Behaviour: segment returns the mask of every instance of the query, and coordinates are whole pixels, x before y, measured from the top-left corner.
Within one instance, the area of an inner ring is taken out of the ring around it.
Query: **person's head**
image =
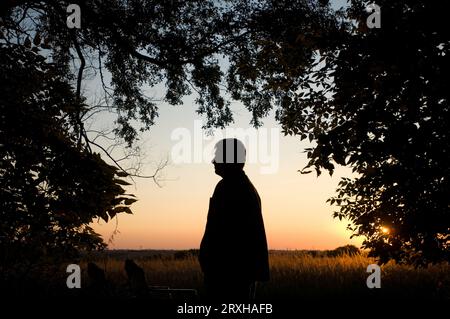
[[[245,163],[246,154],[246,150],[242,142],[235,138],[227,138],[219,141],[215,146],[215,155],[212,161],[214,165],[215,171],[216,174],[222,177],[228,176],[242,171]]]

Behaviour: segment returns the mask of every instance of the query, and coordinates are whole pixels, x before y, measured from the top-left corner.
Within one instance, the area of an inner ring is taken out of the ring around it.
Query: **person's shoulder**
[[[221,188],[225,186],[225,181],[226,180],[222,179],[216,184],[216,188]]]
[[[215,188],[214,193],[216,195],[220,194],[224,194],[231,195],[236,192],[242,192],[242,183],[241,181],[240,183],[238,179],[222,178],[217,184]]]
[[[223,191],[226,186],[224,180],[225,179],[221,179],[216,185],[214,192],[214,194],[218,194],[216,193]]]
[[[255,187],[248,176],[245,173],[244,177],[245,175],[245,182],[246,184],[249,188],[250,189],[253,191],[257,192],[256,188]]]
[[[260,197],[258,192],[256,188],[248,177],[247,175],[246,178],[246,188],[250,197],[256,199],[254,200],[260,201]]]

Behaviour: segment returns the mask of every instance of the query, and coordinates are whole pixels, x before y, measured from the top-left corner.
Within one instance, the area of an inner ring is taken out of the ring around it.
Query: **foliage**
[[[320,13],[314,13],[314,7],[303,1],[259,4],[242,1],[135,1],[69,1],[81,6],[82,29],[71,29],[66,26],[68,2],[59,0],[39,1],[23,1],[1,3],[1,23],[2,85],[1,172],[3,205],[2,234],[2,249],[19,252],[30,246],[38,256],[43,253],[50,255],[58,250],[72,252],[79,248],[103,248],[102,239],[87,225],[95,218],[100,217],[106,220],[120,212],[131,213],[129,206],[135,199],[124,198],[123,186],[128,183],[116,178],[128,176],[125,172],[108,165],[90,147],[102,147],[89,138],[84,127],[84,116],[95,108],[84,104],[85,99],[81,89],[86,69],[99,72],[105,93],[106,107],[118,113],[116,133],[131,146],[137,137],[136,128],[131,123],[138,119],[143,131],[152,125],[157,114],[157,104],[143,94],[142,87],[163,82],[166,87],[165,100],[174,105],[181,104],[183,96],[191,93],[191,88],[197,92],[198,113],[207,115],[207,127],[223,127],[233,121],[231,111],[220,89],[226,77],[220,66],[220,56],[226,57],[230,66],[226,79],[228,90],[234,98],[241,99],[252,112],[254,125],[260,125],[259,118],[267,113],[270,106],[270,95],[260,95],[261,86],[280,86],[282,81],[277,77],[267,78],[264,82],[256,81],[261,71],[279,73],[280,51],[294,51],[305,65],[310,62],[313,54],[311,46],[293,47],[298,32],[293,25],[299,16],[305,17],[300,28],[309,28],[311,21],[321,19]],[[288,41],[282,49],[275,45],[270,37]],[[289,71],[293,75],[300,75],[306,66],[300,65]],[[105,67],[111,75],[111,90],[104,80]],[[293,61],[284,61],[282,68],[287,70]],[[276,21],[276,25],[264,26],[267,19]],[[292,25],[292,30],[285,31],[285,25]],[[288,20],[281,19],[289,11]],[[26,251],[22,257],[32,254]]]
[[[352,255],[326,256],[323,251],[317,251],[318,258],[302,251],[288,251],[276,250],[270,252],[269,258],[272,278],[269,282],[256,284],[256,300],[273,301],[271,302],[302,299],[311,300],[338,299],[345,298],[349,300],[393,300],[404,299],[425,300],[432,299],[447,300],[450,296],[450,266],[444,263],[418,269],[408,265],[401,265],[391,262],[381,267],[381,289],[368,289],[366,283],[367,277],[371,274],[366,271],[368,265],[375,263],[375,260],[364,255]],[[62,270],[47,281],[40,282],[39,289],[21,291],[19,287],[12,287],[13,295],[24,294],[28,296],[38,295],[42,297],[44,292],[46,297],[63,296],[71,297],[80,296],[96,299],[106,296],[93,289],[88,277],[87,263],[94,261],[103,269],[110,284],[108,291],[110,297],[123,299],[130,298],[135,299],[130,292],[129,285],[124,267],[124,261],[130,253],[134,255],[136,263],[143,268],[147,282],[151,286],[179,289],[197,289],[199,301],[205,299],[205,293],[202,273],[197,258],[185,251],[132,251],[118,251],[110,250],[98,253],[95,259],[91,256],[81,263],[82,289],[67,289],[65,285],[66,273]],[[187,298],[182,292],[170,294],[161,291],[151,293],[148,299],[148,305],[152,311],[152,306],[158,305],[166,299],[170,298],[184,303]],[[53,285],[55,289],[44,289],[47,285]],[[174,254],[181,255],[185,257],[175,258]]]
[[[300,78],[314,60],[316,50],[321,42],[333,41],[334,20],[328,7],[319,6],[313,1],[269,1],[253,2],[234,0],[221,2],[209,0],[170,1],[162,0],[100,1],[96,0],[70,1],[81,6],[82,28],[70,29],[66,27],[67,1],[56,1],[34,2],[25,0],[20,7],[9,8],[10,16],[5,17],[5,26],[12,29],[23,12],[32,11],[39,17],[38,23],[31,28],[49,43],[50,54],[62,69],[69,70],[71,61],[78,56],[80,66],[94,68],[101,72],[105,68],[111,73],[111,89],[104,82],[104,88],[113,108],[118,112],[117,131],[131,145],[137,136],[136,128],[131,124],[134,119],[143,124],[142,130],[149,129],[158,115],[157,103],[143,93],[142,87],[165,84],[165,101],[173,105],[182,104],[182,97],[193,92],[197,94],[198,113],[206,115],[206,127],[223,127],[233,121],[232,112],[221,88],[225,88],[232,98],[242,101],[252,113],[252,124],[259,127],[261,117],[268,115],[273,97],[279,105],[285,98],[283,90],[292,90],[299,85]],[[30,34],[23,33],[18,37],[24,42]],[[229,65],[228,70],[222,70],[221,65]]]
[[[335,249],[334,250],[326,251],[326,255],[329,257],[349,256],[352,256],[359,255],[361,252],[359,248],[353,245],[346,245],[344,246],[338,247]]]
[[[335,164],[351,166],[356,176],[341,181],[337,195],[329,201],[340,206],[334,217],[349,219],[354,235],[366,237],[363,248],[369,248],[383,263],[390,259],[418,264],[449,260],[450,205],[449,200],[449,114],[447,80],[449,69],[449,37],[444,4],[414,0],[410,2],[381,0],[381,29],[369,29],[366,25],[368,1],[356,0],[345,10],[334,12],[327,1],[301,0],[292,1],[190,0],[70,1],[81,6],[82,28],[78,30],[65,27],[67,1],[23,1],[2,3],[2,42],[31,46],[31,33],[16,27],[30,10],[35,16],[32,32],[44,40],[48,56],[67,81],[76,81],[76,97],[81,101],[80,88],[84,69],[90,67],[101,72],[105,67],[111,74],[111,89],[104,83],[105,94],[112,104],[108,106],[117,111],[117,133],[131,145],[136,140],[137,128],[131,123],[138,119],[146,130],[153,124],[158,114],[157,104],[142,93],[145,86],[165,85],[165,100],[174,105],[182,104],[182,97],[196,91],[199,114],[206,114],[206,127],[224,127],[234,120],[224,90],[233,99],[241,101],[252,114],[252,124],[257,127],[272,108],[276,108],[276,117],[285,132],[316,143],[307,151],[309,162],[303,173],[312,168],[319,174],[325,169],[332,175]],[[90,145],[79,116],[72,119],[72,128],[86,147]],[[78,66],[78,76],[71,67],[71,62]]]
[[[131,213],[129,206],[135,199],[127,195],[122,186],[129,184],[120,178],[125,176],[116,167],[106,164],[99,155],[78,144],[75,126],[77,110],[84,107],[77,99],[71,86],[53,65],[46,62],[37,50],[32,51],[24,46],[0,46],[0,84],[2,91],[0,98],[0,236],[0,265],[10,266],[17,262],[30,264],[49,257],[63,257],[72,256],[76,251],[104,248],[103,239],[88,225],[96,218],[107,220],[122,212]]]
[[[329,200],[340,207],[336,217],[349,219],[354,235],[362,235],[366,238],[363,247],[371,249],[371,255],[379,257],[382,263],[392,259],[418,265],[450,259],[450,183],[449,179],[450,141],[448,131],[450,115],[449,96],[446,77],[450,70],[449,33],[445,23],[445,10],[440,4],[417,1],[380,1],[383,26],[379,29],[366,29],[365,24],[366,14],[364,1],[356,1],[346,14],[359,22],[348,34],[336,52],[336,57],[332,60],[334,84],[332,99],[326,104],[330,120],[335,120],[336,124],[319,125],[319,134],[314,135],[318,145],[311,155],[309,166],[329,168],[331,160],[339,164],[352,167],[357,176],[352,179],[343,179],[339,185],[337,196]]]

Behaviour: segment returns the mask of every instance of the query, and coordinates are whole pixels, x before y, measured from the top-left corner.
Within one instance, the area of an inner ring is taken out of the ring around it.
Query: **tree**
[[[37,34],[48,42],[48,55],[66,81],[74,81],[76,99],[81,100],[81,84],[85,70],[90,68],[99,71],[102,79],[106,68],[112,75],[111,88],[104,82],[106,107],[117,111],[117,133],[131,146],[138,134],[131,121],[139,120],[147,130],[158,116],[157,104],[142,93],[143,86],[163,83],[166,87],[164,99],[174,105],[182,103],[182,97],[194,91],[197,95],[198,113],[206,115],[206,127],[224,127],[233,121],[228,96],[242,102],[252,114],[252,125],[258,126],[271,109],[276,108],[276,117],[285,132],[317,143],[307,151],[309,162],[303,173],[314,167],[318,175],[323,169],[333,173],[335,163],[352,167],[357,177],[342,180],[336,197],[329,200],[340,207],[334,216],[349,219],[354,235],[366,236],[364,246],[383,262],[392,259],[420,264],[449,259],[449,203],[446,195],[449,191],[448,173],[448,98],[445,86],[449,54],[444,9],[441,4],[379,0],[382,12],[381,29],[370,29],[366,26],[368,1],[354,0],[347,10],[333,11],[327,1],[304,0],[290,1],[215,1],[99,0],[71,1],[80,5],[82,14],[82,29],[67,29],[66,22],[68,2],[55,0],[42,1],[24,0],[4,2],[2,19],[3,39],[8,46],[16,42],[24,44]],[[83,127],[83,119],[89,111],[78,108],[73,121],[78,143],[88,148],[94,145]],[[27,28],[20,27],[26,16],[35,22]]]
[[[313,7],[302,1],[277,5],[277,11],[272,13],[272,3],[253,4],[242,1],[132,1],[70,1],[81,6],[82,29],[69,29],[66,24],[68,2],[55,0],[41,1],[23,0],[2,3],[1,43],[2,65],[7,71],[2,76],[2,113],[2,170],[4,207],[2,225],[4,250],[23,251],[22,260],[33,251],[37,257],[43,251],[59,256],[58,249],[73,252],[79,249],[103,247],[102,239],[87,225],[97,216],[107,220],[120,212],[130,213],[129,205],[135,200],[125,195],[122,187],[126,182],[118,178],[135,175],[125,171],[108,151],[89,136],[84,126],[86,118],[103,108],[117,112],[116,132],[131,148],[137,137],[137,129],[129,123],[138,119],[144,131],[153,124],[157,114],[157,104],[142,93],[142,86],[166,82],[165,100],[174,105],[182,103],[181,98],[195,90],[198,95],[198,113],[207,115],[207,127],[223,127],[232,121],[231,110],[221,91],[225,77],[219,62],[219,54],[228,57],[230,66],[227,79],[228,91],[237,99],[241,99],[253,113],[253,125],[259,125],[259,118],[268,112],[269,97],[258,94],[257,74],[253,74],[254,65],[273,73],[278,72],[277,61],[280,49],[270,41],[266,41],[267,34],[295,42],[296,30],[285,31],[281,17],[289,10],[289,24],[293,25],[299,15],[304,17],[315,12]],[[87,106],[81,88],[88,69],[99,72],[103,84],[105,105]],[[300,48],[293,48],[305,65],[311,61],[313,53],[310,47]],[[103,73],[106,68],[111,74],[111,89],[104,81]],[[94,150],[99,150],[116,165],[107,165]],[[281,86],[282,79],[272,78],[265,81],[270,85]],[[299,75],[306,67],[301,65],[289,72]],[[276,25],[264,26],[266,19],[277,21]],[[306,19],[300,27],[310,27]],[[281,50],[292,50],[289,43]],[[284,61],[283,68],[289,68],[289,61]]]
[[[102,218],[106,221],[119,213],[131,213],[129,205],[136,201],[133,195],[127,194],[122,186],[130,184],[122,179],[126,174],[115,167],[105,163],[98,154],[78,145],[75,126],[77,122],[75,109],[84,108],[78,101],[71,86],[53,65],[46,62],[36,47],[32,50],[20,45],[6,47],[2,45],[0,49],[0,83],[2,90],[0,97],[0,179],[1,183],[0,196],[0,251],[2,270],[8,269],[16,264],[32,264],[50,258],[60,258],[74,256],[78,251],[100,249],[105,246],[102,239],[89,225],[95,218]]]
[[[112,108],[117,111],[117,133],[131,145],[137,136],[136,128],[129,123],[134,119],[144,124],[143,130],[149,129],[158,115],[157,104],[142,93],[142,86],[163,83],[167,89],[163,98],[172,105],[182,104],[182,97],[193,92],[197,93],[198,113],[206,115],[206,127],[224,127],[233,121],[232,113],[221,89],[226,88],[233,98],[243,101],[252,113],[254,126],[260,126],[260,118],[268,114],[272,95],[263,94],[268,88],[279,91],[290,86],[293,78],[300,77],[314,60],[315,52],[320,43],[332,40],[334,19],[329,9],[310,0],[282,1],[274,3],[270,1],[252,2],[235,0],[219,2],[198,0],[182,1],[149,0],[113,1],[71,1],[81,7],[82,29],[69,29],[66,25],[66,1],[32,1],[22,0],[19,6],[4,9],[11,14],[5,18],[5,25],[13,30],[17,29],[17,22],[22,16],[33,13],[39,17],[38,23],[30,27],[51,44],[50,56],[75,79],[78,92],[85,69],[92,68],[99,71],[103,80],[103,70],[107,69],[112,75],[111,88],[104,82],[105,94]],[[12,35],[24,41],[30,35],[30,31]],[[71,72],[69,64],[75,60],[79,71]],[[229,65],[228,71],[221,69],[221,64]],[[290,55],[293,60],[282,60]],[[284,72],[290,77],[278,76]]]
[[[313,105],[300,101],[292,110],[285,110],[281,120],[287,133],[310,135],[318,144],[308,152],[310,160],[307,168],[315,167],[318,172],[323,169],[333,172],[334,166],[332,162],[352,167],[356,177],[351,179],[345,178],[340,182],[337,195],[329,201],[339,206],[339,210],[333,215],[339,219],[346,218],[352,223],[348,226],[356,236],[365,236],[364,246],[383,263],[391,259],[418,265],[450,260],[450,188],[449,177],[450,143],[448,131],[449,125],[449,93],[446,83],[449,70],[449,49],[450,39],[445,20],[445,10],[441,4],[417,1],[376,1],[381,8],[381,29],[369,29],[366,25],[368,1],[352,1],[352,6],[347,9],[346,17],[355,24],[348,26],[335,47],[330,46],[325,52],[326,60],[320,72],[329,72],[328,78],[332,81],[329,98],[325,98],[326,89],[319,90],[324,99]]]

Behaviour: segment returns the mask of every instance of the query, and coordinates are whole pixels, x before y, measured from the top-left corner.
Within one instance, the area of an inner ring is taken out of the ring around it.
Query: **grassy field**
[[[391,263],[382,266],[381,281],[381,289],[368,289],[366,283],[366,279],[369,274],[365,271],[369,264],[376,263],[373,259],[367,257],[363,254],[332,256],[323,252],[287,251],[270,251],[271,281],[259,284],[256,297],[260,300],[285,300],[303,298],[379,298],[383,299],[402,298],[450,298],[450,266],[446,264],[434,265],[424,269],[417,269],[413,267]],[[89,256],[89,261],[95,261],[98,266],[105,270],[107,278],[116,287],[127,287],[127,278],[123,267],[125,258],[132,258],[138,265],[144,269],[147,283],[152,286],[167,286],[171,288],[190,288],[197,289],[201,298],[204,294],[202,276],[195,252],[183,251],[110,251],[94,256]],[[81,268],[87,267],[85,261]],[[86,277],[85,270],[82,275]]]

